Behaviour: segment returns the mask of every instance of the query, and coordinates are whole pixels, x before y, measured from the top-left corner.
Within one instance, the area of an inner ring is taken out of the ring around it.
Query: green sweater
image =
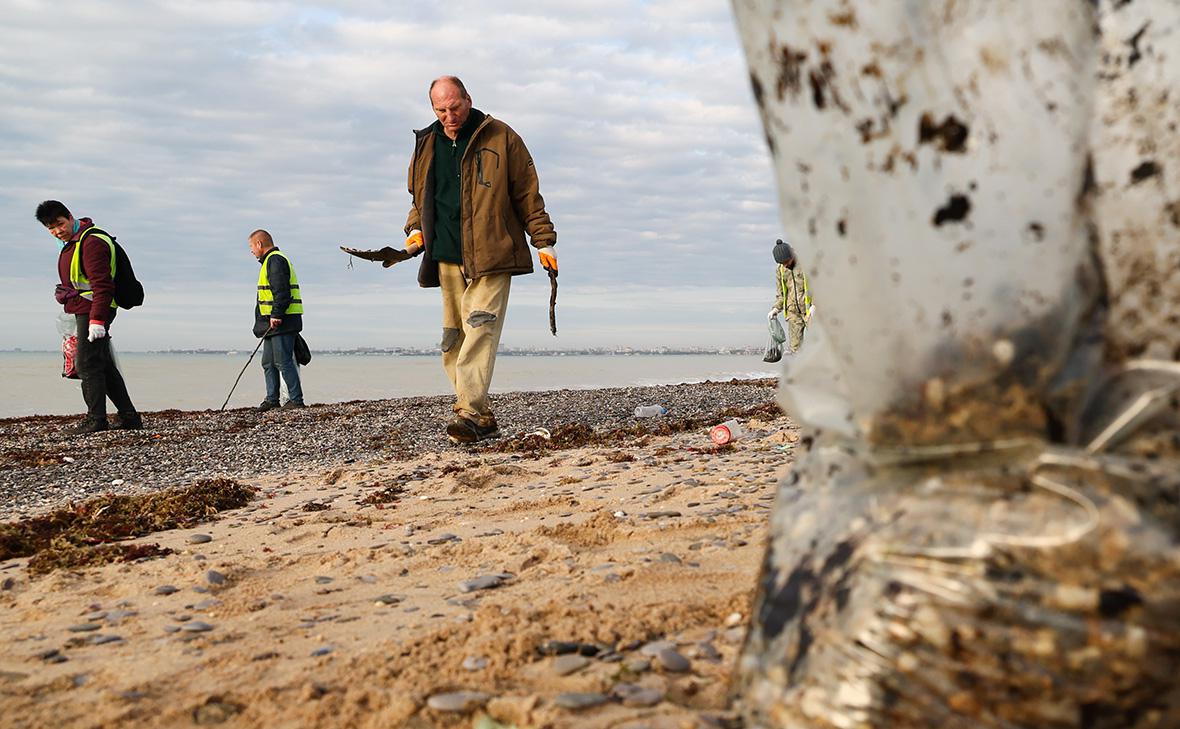
[[[462,251],[460,221],[461,206],[460,197],[460,164],[472,134],[484,118],[484,114],[473,108],[455,141],[447,137],[440,122],[436,121],[432,127],[435,134],[433,159],[435,222],[431,253],[435,261],[462,264]]]

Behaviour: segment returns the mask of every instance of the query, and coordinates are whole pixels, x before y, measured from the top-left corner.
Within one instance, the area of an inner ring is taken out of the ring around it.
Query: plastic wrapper
[[[1175,209],[1177,132],[1174,92],[1180,73],[1170,57],[1180,43],[1180,4],[1172,2],[948,0],[920,3],[897,0],[733,0],[778,179],[783,221],[803,221],[806,231],[787,228],[826,304],[808,327],[809,346],[785,364],[780,400],[810,433],[803,455],[780,486],[764,565],[735,684],[748,727],[800,728],[1142,729],[1180,726],[1180,367],[1180,295],[1180,210]]]

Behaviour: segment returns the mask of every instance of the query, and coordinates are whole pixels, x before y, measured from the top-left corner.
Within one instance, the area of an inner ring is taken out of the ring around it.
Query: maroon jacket
[[[64,304],[64,311],[69,314],[89,314],[89,321],[107,323],[112,322],[116,310],[110,306],[114,293],[114,283],[110,269],[110,249],[104,240],[88,235],[80,242],[76,239],[79,234],[75,235],[60,252],[58,264],[59,276],[63,286],[71,289],[70,267],[76,245],[82,244],[82,270],[90,282],[94,295],[92,300],[77,296],[69,298]],[[80,233],[93,226],[91,218],[82,218],[78,220]]]

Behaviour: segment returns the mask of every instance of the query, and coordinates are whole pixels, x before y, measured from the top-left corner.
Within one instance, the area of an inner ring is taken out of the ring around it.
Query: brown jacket
[[[545,209],[533,160],[520,136],[506,124],[487,115],[471,137],[461,163],[461,207],[460,232],[464,273],[472,279],[491,274],[524,274],[533,272],[532,258],[525,238],[526,231],[535,248],[555,245],[555,229]],[[420,265],[418,280],[421,287],[439,287],[438,266],[430,254],[434,233],[433,127],[415,131],[416,143],[408,174],[408,188],[413,200],[405,228],[406,235],[417,228],[423,232],[426,252]]]

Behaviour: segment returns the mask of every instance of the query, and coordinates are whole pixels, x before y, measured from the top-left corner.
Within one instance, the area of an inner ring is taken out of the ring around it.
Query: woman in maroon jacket
[[[109,328],[117,311],[113,299],[115,287],[111,268],[112,250],[106,241],[88,233],[95,226],[89,217],[76,220],[61,202],[51,200],[40,203],[35,216],[61,243],[58,267],[61,284],[57,288],[57,299],[66,313],[76,315],[78,341],[77,368],[81,378],[83,395],[88,410],[86,419],[66,431],[70,434],[85,434],[108,429],[106,402],[108,396],[117,409],[119,417],[112,426],[118,429],[142,429],[142,420],[130,398],[122,376],[115,363],[109,341]]]

